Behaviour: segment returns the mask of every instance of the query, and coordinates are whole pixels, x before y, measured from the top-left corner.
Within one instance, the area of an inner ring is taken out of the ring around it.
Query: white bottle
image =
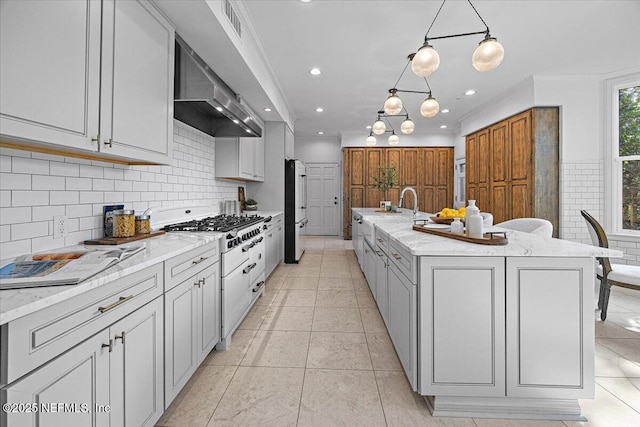
[[[450,227],[450,230],[452,234],[456,234],[460,235],[464,234],[464,226],[460,218],[456,217],[452,223]]]
[[[479,208],[475,205],[476,201],[474,200],[468,200],[468,205],[465,210],[465,224],[468,224],[469,219],[474,213],[478,213],[480,212]]]
[[[473,238],[482,238],[484,233],[483,228],[483,219],[479,212],[475,212],[468,218],[467,225],[467,236]]]

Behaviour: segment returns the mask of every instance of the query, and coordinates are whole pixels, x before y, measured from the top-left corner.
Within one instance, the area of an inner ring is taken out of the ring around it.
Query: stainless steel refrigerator
[[[298,263],[304,252],[304,240],[306,233],[305,227],[308,221],[306,217],[307,191],[306,168],[303,162],[296,160],[285,160],[285,263]]]

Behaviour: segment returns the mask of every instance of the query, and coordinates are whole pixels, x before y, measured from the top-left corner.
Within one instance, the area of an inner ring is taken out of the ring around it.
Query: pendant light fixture
[[[381,119],[380,113],[384,113],[379,111],[378,114],[377,120],[373,123],[372,128],[372,132],[377,135],[382,135],[386,130],[386,126],[385,124]]]
[[[404,134],[409,134],[413,133],[415,129],[415,125],[411,119],[407,116],[403,122],[401,124],[401,132]]]
[[[440,59],[439,55],[435,49],[429,42],[433,40],[484,34],[485,36],[476,49],[472,57],[472,64],[475,69],[481,72],[489,71],[494,69],[500,65],[504,57],[504,49],[502,45],[498,43],[496,38],[491,36],[488,26],[471,2],[471,0],[467,0],[469,4],[485,26],[485,30],[458,34],[434,37],[429,37],[429,32],[433,26],[447,0],[443,1],[425,35],[423,44],[413,57],[412,62],[412,71],[417,75],[421,77],[427,77],[433,74],[438,68],[440,64]]]
[[[390,145],[394,146],[399,144],[399,138],[395,133],[395,131],[394,130],[390,136],[389,135],[388,141],[389,145]]]
[[[397,96],[397,89],[394,88],[389,90],[390,95],[387,99],[384,104],[384,110],[385,114],[390,115],[396,115],[400,113],[403,108],[402,100]]]
[[[420,110],[422,116],[426,118],[433,118],[438,114],[439,110],[439,103],[433,98],[431,94],[430,94],[421,105]]]
[[[365,142],[367,146],[375,146],[377,142],[376,138],[375,137],[371,132],[370,135],[367,137]]]

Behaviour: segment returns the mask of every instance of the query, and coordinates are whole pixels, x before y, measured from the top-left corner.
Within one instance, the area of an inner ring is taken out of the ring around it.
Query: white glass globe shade
[[[412,70],[418,77],[427,77],[433,74],[438,69],[440,62],[439,54],[437,52],[431,45],[425,44],[418,51],[413,58],[411,65]]]
[[[431,118],[437,115],[439,111],[439,104],[435,99],[430,96],[423,102],[420,108],[421,115],[427,118]]]
[[[370,135],[366,140],[366,145],[369,146],[375,146],[377,142],[376,138],[374,136]]]
[[[393,134],[389,136],[388,141],[389,145],[398,145],[399,141],[399,137],[394,133]]]
[[[372,126],[372,132],[377,135],[381,135],[382,134],[386,131],[386,127],[385,123],[381,120],[377,120]]]
[[[387,115],[395,115],[399,114],[402,110],[403,105],[401,100],[395,93],[390,95],[387,99],[384,104],[384,110]]]
[[[407,118],[401,124],[401,132],[404,134],[412,134],[415,129],[415,125],[411,119]]]
[[[487,38],[482,41],[476,49],[472,57],[472,63],[475,69],[481,72],[484,72],[492,70],[498,67],[501,63],[504,57],[504,47],[494,38]]]

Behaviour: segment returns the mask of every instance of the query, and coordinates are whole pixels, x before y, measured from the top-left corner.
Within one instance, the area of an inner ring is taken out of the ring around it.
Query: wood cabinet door
[[[110,413],[106,411],[99,412],[94,409],[98,406],[110,405],[109,398],[109,338],[109,330],[104,330],[78,345],[54,360],[3,390],[4,394],[3,403],[21,405],[33,403],[46,404],[67,403],[86,404],[88,411],[82,412],[78,407],[78,412],[57,410],[53,412],[6,411],[6,426],[40,426],[44,427],[71,426],[105,427],[109,426]]]
[[[402,148],[402,165],[403,167],[400,185],[401,189],[407,187],[411,187],[418,191],[419,183],[419,179],[422,160],[420,159],[421,155],[421,149],[416,147],[410,147],[406,148]],[[412,192],[406,192],[403,201],[403,207],[409,209],[413,209],[414,203],[414,197]]]
[[[386,156],[385,163],[385,167],[395,167],[397,172],[397,180],[396,185],[391,188],[388,193],[389,200],[392,201],[392,204],[397,204],[400,196],[400,192],[403,187],[404,183],[403,176],[405,165],[402,160],[402,148],[388,148],[385,150]]]
[[[510,219],[509,191],[510,187],[506,182],[497,182],[492,185],[490,190],[491,208],[490,212],[494,218],[494,225]]]
[[[25,139],[93,152],[98,150],[96,142],[91,141],[99,134],[101,3],[90,0],[65,2],[41,2],[9,1],[0,3],[0,132],[5,140]]]
[[[365,195],[364,207],[379,207],[379,202],[385,200],[385,195],[379,189],[371,187],[374,183],[372,176],[379,176],[381,167],[384,167],[383,149],[379,148],[370,148],[365,151],[366,170]]]
[[[533,207],[533,165],[535,164],[531,133],[531,112],[530,110],[509,119],[510,148],[509,169],[511,184],[509,212],[510,218],[517,218],[530,217],[534,216]]]
[[[113,341],[113,350],[111,354],[110,366],[111,424],[116,425],[140,427],[154,425],[164,411],[163,400],[164,380],[163,297],[158,298],[114,324],[110,329],[110,337]]]
[[[480,185],[488,185],[490,180],[490,161],[491,163],[490,154],[489,129],[485,129],[477,133],[477,156],[475,164],[477,168],[477,183]]]
[[[174,30],[165,18],[147,0],[129,1],[104,0],[103,5],[103,21],[100,124],[100,134],[103,141],[100,151],[105,154],[157,163],[169,164],[172,153],[173,135]]]
[[[499,183],[506,183],[509,179],[508,173],[509,169],[509,158],[510,154],[509,149],[509,139],[508,126],[507,122],[500,122],[490,128],[489,159],[491,171],[490,176],[492,184]]]
[[[348,240],[352,238],[351,222],[352,224],[351,208],[356,207],[364,207],[365,199],[365,195],[364,191],[365,185],[365,148],[343,148],[343,238]]]

